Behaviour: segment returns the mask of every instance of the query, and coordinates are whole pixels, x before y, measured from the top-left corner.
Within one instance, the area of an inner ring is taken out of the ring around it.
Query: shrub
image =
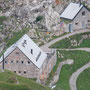
[[[43,18],[43,16],[40,16],[36,17],[36,22],[41,21]]]
[[[3,21],[7,20],[7,17],[5,16],[0,16],[0,25],[2,25]]]

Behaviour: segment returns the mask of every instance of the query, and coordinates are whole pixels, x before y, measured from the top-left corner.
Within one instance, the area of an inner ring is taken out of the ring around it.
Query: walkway
[[[74,50],[80,50],[90,52],[90,48],[75,48],[73,49],[57,49],[60,50],[67,50],[65,51]]]
[[[49,47],[53,44],[63,39],[68,38],[68,37],[73,35],[82,33],[86,32],[90,32],[90,30],[78,30],[80,31],[76,31],[65,35],[57,38],[53,40],[48,43],[47,43],[44,45],[40,47],[44,52],[50,52],[51,50]],[[70,78],[69,84],[70,83],[71,90],[77,90],[76,86],[76,82],[77,78],[81,72],[82,72],[89,67],[90,67],[90,63],[87,64],[79,69],[74,73],[72,75]],[[90,48],[79,48],[75,49],[66,49],[69,50],[82,50],[90,52]],[[58,79],[57,74],[53,79],[56,81],[50,83],[53,85]],[[56,71],[60,71],[60,67],[59,69]],[[60,72],[59,73],[60,75]]]
[[[80,74],[81,73],[86,69],[90,67],[90,61],[89,63],[85,65],[72,74],[72,76],[70,78],[69,82],[71,90],[77,90],[76,83],[76,81],[78,77]]]
[[[68,64],[73,64],[75,62],[73,60],[69,59],[66,60],[61,62],[60,62],[58,67],[52,80],[51,81],[50,86],[52,86],[57,83],[60,77],[60,73],[63,65]]]
[[[81,30],[70,33],[63,36],[57,38],[53,40],[48,43],[47,43],[44,45],[40,47],[44,52],[49,52],[50,50],[49,46],[50,46],[58,41],[66,38],[73,35],[82,33],[86,32],[90,32],[90,30],[88,29],[86,30]]]

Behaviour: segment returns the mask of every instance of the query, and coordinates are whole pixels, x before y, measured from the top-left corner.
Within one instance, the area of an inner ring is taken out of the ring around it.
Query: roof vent
[[[41,55],[41,51],[40,51],[36,59],[36,63]]]
[[[24,48],[26,44],[27,46],[27,41],[25,39],[24,42],[23,41],[22,45]]]

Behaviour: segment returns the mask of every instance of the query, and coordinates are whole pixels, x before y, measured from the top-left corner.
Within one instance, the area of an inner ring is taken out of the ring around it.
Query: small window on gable
[[[78,23],[75,23],[75,25],[78,25]]]
[[[24,74],[26,74],[26,71],[24,71]]]
[[[16,73],[16,71],[13,72]]]
[[[82,16],[85,16],[85,11],[83,11],[82,14]]]
[[[25,61],[21,61],[22,65],[24,62]]]
[[[28,64],[30,64],[30,61],[28,61]]]
[[[33,49],[31,49],[31,54],[33,54]]]
[[[18,72],[21,73],[21,71]]]
[[[10,62],[13,63],[13,61]]]
[[[17,60],[16,63],[19,63]]]
[[[87,23],[90,24],[90,20],[88,20]]]
[[[14,53],[17,55],[19,55],[19,52]]]
[[[90,20],[86,21],[89,22],[90,22]]]
[[[5,61],[6,64],[9,62]]]

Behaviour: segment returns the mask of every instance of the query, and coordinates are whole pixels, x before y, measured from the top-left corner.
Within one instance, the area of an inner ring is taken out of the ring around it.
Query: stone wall
[[[46,80],[49,76],[49,74],[51,71],[53,67],[56,63],[56,59],[57,61],[56,56],[56,51],[52,52],[49,53],[49,58],[46,59],[43,64],[41,68],[39,70],[24,54],[17,48],[9,55],[9,56],[5,58],[5,69],[9,70],[19,75],[29,78],[37,78],[37,82],[42,83],[44,83],[42,81]],[[0,64],[0,69],[2,69],[2,61]]]
[[[39,69],[26,57],[17,47],[7,58],[6,56],[5,63],[5,69],[7,69],[13,72],[14,72],[19,75],[29,78],[37,78],[39,71]]]
[[[55,65],[57,60],[56,57],[56,50],[51,50],[54,52],[50,52],[48,53],[49,57],[47,57],[47,58],[44,62],[40,71],[41,71],[40,78],[40,83],[46,84],[45,83],[46,79],[48,78],[50,73],[52,69]]]

